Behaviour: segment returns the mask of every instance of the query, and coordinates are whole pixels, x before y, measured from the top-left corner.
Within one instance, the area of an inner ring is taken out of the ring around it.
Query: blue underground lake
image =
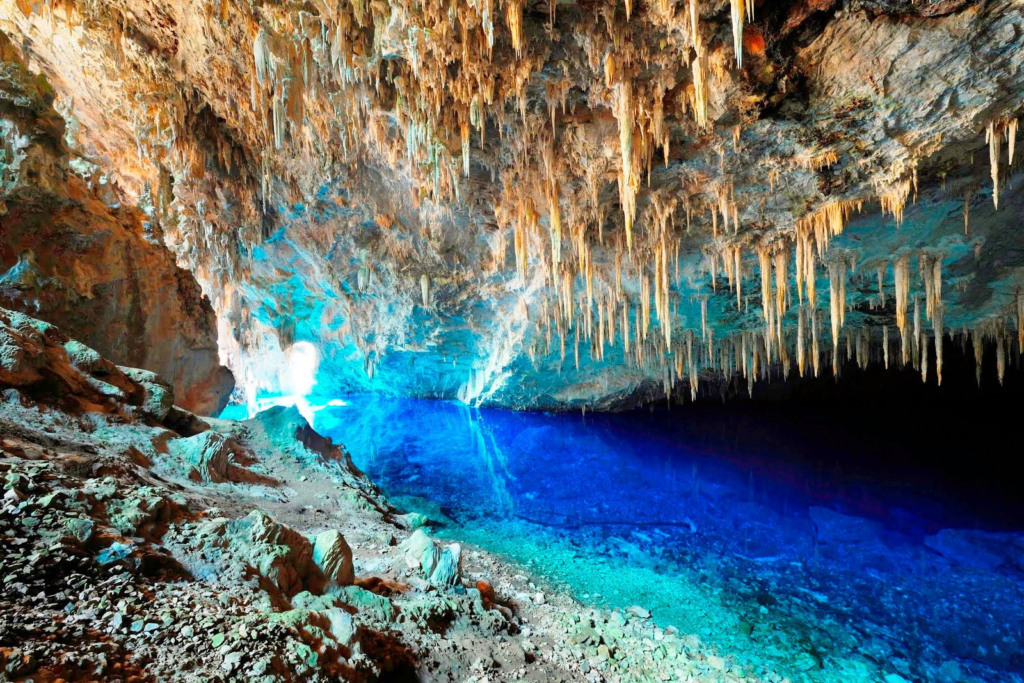
[[[883,476],[868,456],[854,460],[839,450],[825,458],[830,427],[779,425],[741,412],[709,417],[681,409],[614,414],[547,414],[471,408],[457,403],[352,395],[316,411],[314,428],[346,446],[359,466],[402,508],[422,512],[440,524],[431,533],[466,541],[518,563],[587,604],[615,608],[643,605],[660,625],[694,635],[736,659],[783,673],[795,681],[1024,681],[1024,536],[1019,533],[1020,512],[986,491],[964,484],[962,475],[932,476],[885,461]],[[848,450],[881,451],[866,428],[859,438],[840,435]]]

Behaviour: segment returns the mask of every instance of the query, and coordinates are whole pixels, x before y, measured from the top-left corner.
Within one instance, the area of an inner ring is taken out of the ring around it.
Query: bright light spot
[[[288,395],[305,419],[312,425],[315,412],[307,399],[316,383],[316,374],[319,362],[317,350],[311,342],[301,341],[295,343],[286,350],[287,368],[287,374],[282,378],[281,385],[284,393]]]
[[[301,341],[292,345],[286,350],[287,372],[281,382],[284,393],[304,397],[310,395],[316,383],[316,373],[319,362],[317,350],[311,342]]]

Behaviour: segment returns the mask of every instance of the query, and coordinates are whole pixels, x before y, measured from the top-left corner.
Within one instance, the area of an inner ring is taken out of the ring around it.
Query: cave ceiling
[[[279,389],[286,348],[301,339],[321,350],[320,392],[377,390],[521,407],[606,407],[700,387],[827,372],[845,362],[911,365],[939,382],[943,340],[959,334],[987,340],[1002,358],[1020,351],[1024,249],[1015,142],[1024,93],[1024,5],[1015,0],[732,2],[527,2],[512,0],[262,2],[258,0],[16,0],[0,4],[0,29],[53,88],[74,150],[113,180],[121,201],[139,204],[180,265],[195,274],[218,316],[221,357],[249,398]]]

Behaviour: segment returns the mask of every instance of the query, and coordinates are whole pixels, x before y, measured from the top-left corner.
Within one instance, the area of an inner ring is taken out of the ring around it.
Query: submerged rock
[[[1002,566],[1024,573],[1024,536],[1019,534],[986,532],[977,530],[953,529],[943,529],[936,534],[925,538],[925,545],[951,560],[960,564],[986,570],[992,570]]]
[[[880,541],[883,529],[880,524],[863,518],[847,515],[823,507],[813,506],[809,508],[809,513],[815,527],[816,537],[820,540],[841,544],[869,543]]]

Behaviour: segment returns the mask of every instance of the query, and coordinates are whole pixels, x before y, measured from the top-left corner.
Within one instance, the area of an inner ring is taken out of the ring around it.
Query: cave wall
[[[66,122],[53,108],[54,94],[43,77],[29,72],[5,36],[0,35],[0,125],[2,148],[0,163],[0,306],[19,310],[57,325],[121,365],[144,368],[160,373],[174,386],[178,405],[202,414],[220,412],[234,387],[231,373],[219,363],[214,310],[190,273],[178,267],[145,210],[123,204],[114,182],[103,170],[74,152],[65,141]]]

